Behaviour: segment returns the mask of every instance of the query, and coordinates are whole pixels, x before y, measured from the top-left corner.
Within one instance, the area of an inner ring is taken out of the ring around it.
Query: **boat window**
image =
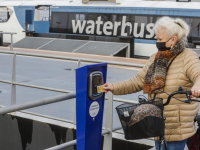
[[[153,28],[154,25],[157,20],[163,16],[149,15],[142,15],[120,14],[111,14],[89,13],[79,13],[57,12],[52,12],[52,19],[50,25],[50,32],[57,33],[79,34],[83,34],[87,35],[89,34],[107,36],[121,36],[121,33],[127,33],[128,29],[128,27],[130,27],[129,31],[131,32],[130,35],[136,37],[134,38],[143,39],[147,39],[154,40],[155,38]],[[191,28],[190,33],[188,38],[189,42],[193,41],[194,40],[200,40],[200,18],[196,17],[180,17],[183,19],[189,24]],[[172,16],[175,18],[181,18],[178,16]]]
[[[11,9],[4,7],[0,7],[0,23],[6,23],[10,18],[13,12]]]
[[[53,32],[62,33],[66,33],[66,27],[68,26],[67,21],[68,15],[66,13],[62,12],[54,12],[53,14],[52,12],[51,25],[53,28],[50,29],[52,33]]]
[[[39,20],[42,21],[49,21],[51,18],[52,17],[48,15],[50,15],[49,12],[49,7],[41,6],[43,7],[39,7],[38,11],[39,9]]]

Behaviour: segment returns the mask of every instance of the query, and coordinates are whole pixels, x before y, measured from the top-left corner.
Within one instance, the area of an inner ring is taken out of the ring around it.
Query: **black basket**
[[[155,100],[152,100],[146,101],[141,104],[122,104],[116,107],[117,112],[124,131],[125,137],[125,139],[130,140],[147,138],[151,137],[162,136],[164,135],[164,128],[163,109],[164,109],[163,104],[163,99],[161,98],[155,98]]]

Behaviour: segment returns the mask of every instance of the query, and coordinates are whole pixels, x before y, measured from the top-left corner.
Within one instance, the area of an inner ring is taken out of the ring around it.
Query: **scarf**
[[[143,93],[148,93],[148,94],[152,93],[156,93],[152,90],[159,89],[163,90],[163,89],[165,85],[165,81],[168,68],[167,66],[169,61],[173,58],[180,54],[180,53],[184,51],[185,47],[185,44],[183,40],[179,40],[181,41],[177,42],[175,46],[170,50],[162,51],[158,51],[155,57],[154,61],[149,67],[146,74],[144,82]]]

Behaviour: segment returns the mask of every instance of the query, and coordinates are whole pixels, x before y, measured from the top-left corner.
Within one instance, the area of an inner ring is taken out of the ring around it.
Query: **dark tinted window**
[[[152,31],[153,25],[156,21],[158,19],[163,16],[132,15],[126,14],[108,14],[86,13],[77,13],[57,12],[52,12],[52,17],[51,21],[50,32],[57,33],[81,34],[94,35],[116,36],[121,36],[123,30],[125,34],[127,31],[131,31],[130,35],[134,36],[135,38],[148,39],[154,39],[154,36]],[[191,31],[188,38],[189,40],[190,41],[199,39],[200,35],[199,31],[200,27],[200,18],[195,18],[181,17],[190,25],[191,29]],[[99,29],[96,22],[99,17],[100,17],[100,22]],[[125,28],[122,27],[123,22],[123,18],[124,20]],[[128,21],[131,25],[131,27],[129,27]],[[72,22],[74,21],[74,27],[72,23]],[[107,26],[104,24],[107,23]],[[120,25],[118,24],[121,23]],[[108,29],[103,29],[106,28]]]

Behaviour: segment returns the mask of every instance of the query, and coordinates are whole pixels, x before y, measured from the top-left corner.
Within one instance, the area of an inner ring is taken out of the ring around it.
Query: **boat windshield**
[[[8,21],[13,12],[12,10],[6,7],[0,7],[0,23],[4,23]]]

